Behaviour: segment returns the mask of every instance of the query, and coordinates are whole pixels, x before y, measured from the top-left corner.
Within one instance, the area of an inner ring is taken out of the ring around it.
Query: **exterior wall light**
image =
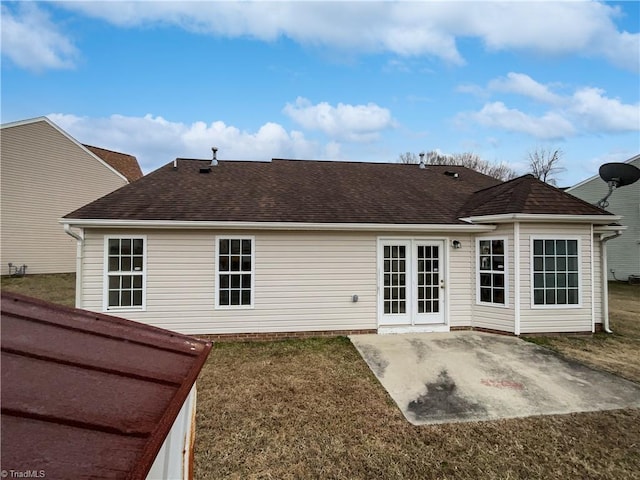
[[[461,247],[461,242],[457,240],[453,240],[452,243],[452,247],[455,249],[460,249]]]

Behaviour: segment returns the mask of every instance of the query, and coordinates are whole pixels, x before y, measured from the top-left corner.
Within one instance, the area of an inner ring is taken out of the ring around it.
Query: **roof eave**
[[[623,217],[616,215],[580,215],[558,214],[536,214],[510,213],[508,214],[503,214],[476,216],[461,218],[461,220],[474,224],[482,224],[489,223],[494,224],[515,222],[516,221],[532,223],[588,223],[602,225],[606,225],[619,220]]]
[[[156,220],[117,220],[95,219],[83,219],[61,218],[58,223],[78,228],[134,228],[157,229],[208,229],[241,230],[267,230],[326,231],[373,231],[440,232],[444,231],[461,232],[483,232],[495,230],[496,226],[486,225],[460,224],[393,224],[371,223],[329,223],[307,222],[235,222],[213,221],[178,221]]]
[[[594,233],[619,232],[621,232],[627,230],[627,226],[619,225],[600,225],[602,226],[594,227]]]

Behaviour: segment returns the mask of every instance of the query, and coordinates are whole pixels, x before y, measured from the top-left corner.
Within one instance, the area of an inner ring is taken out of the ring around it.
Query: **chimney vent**
[[[212,152],[212,158],[211,167],[216,166],[218,165],[217,154],[218,149],[217,147],[213,147],[211,148]]]
[[[423,152],[422,151],[419,155],[420,159],[419,166],[420,169],[425,169],[425,164],[424,159],[425,153]]]

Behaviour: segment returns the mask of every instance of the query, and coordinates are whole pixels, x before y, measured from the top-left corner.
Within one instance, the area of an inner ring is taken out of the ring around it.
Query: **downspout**
[[[595,280],[594,257],[594,226],[592,223],[590,226],[590,261],[591,295],[591,313],[592,333],[595,333],[595,326],[596,322],[595,313]]]
[[[76,239],[77,243],[76,264],[76,283],[75,308],[82,308],[82,298],[81,294],[82,290],[82,260],[83,256],[84,232],[81,228],[79,233],[74,232],[71,228],[70,224],[64,223],[64,232]]]
[[[514,222],[514,244],[513,248],[514,262],[514,277],[513,281],[514,289],[514,335],[519,336],[521,332],[521,299],[520,284],[521,280],[520,275],[520,222]]]
[[[608,297],[608,276],[607,253],[605,243],[622,235],[622,230],[617,230],[613,235],[607,236],[603,234],[600,235],[601,247],[601,265],[602,287],[602,296],[603,318],[603,328],[605,332],[610,334],[614,332],[609,327]]]

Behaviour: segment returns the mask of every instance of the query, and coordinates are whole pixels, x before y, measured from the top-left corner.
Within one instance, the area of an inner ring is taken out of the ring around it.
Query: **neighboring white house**
[[[0,156],[1,182],[1,275],[10,274],[8,263],[18,268],[27,265],[27,273],[47,273],[74,272],[76,265],[76,250],[74,241],[60,229],[59,218],[66,213],[123,186],[142,175],[135,157],[82,145],[44,116],[33,119],[1,125]]]
[[[629,277],[634,275],[640,277],[640,181],[630,185],[616,189],[608,199],[609,205],[606,210],[622,217],[622,221],[627,227],[622,236],[614,239],[607,243],[608,273],[609,280],[615,280],[628,281]],[[609,190],[607,183],[597,175],[565,190],[569,193],[590,203],[596,204],[600,200],[606,196]],[[630,164],[640,168],[640,155],[636,155],[624,163]]]
[[[178,159],[138,181],[70,213],[61,220],[79,244],[76,306],[99,312],[107,312],[184,333],[252,336],[368,332],[420,332],[472,328],[512,333],[589,332],[608,327],[606,283],[600,268],[604,261],[603,241],[622,230],[617,217],[527,175],[504,183],[463,167],[293,160],[263,162]]]

